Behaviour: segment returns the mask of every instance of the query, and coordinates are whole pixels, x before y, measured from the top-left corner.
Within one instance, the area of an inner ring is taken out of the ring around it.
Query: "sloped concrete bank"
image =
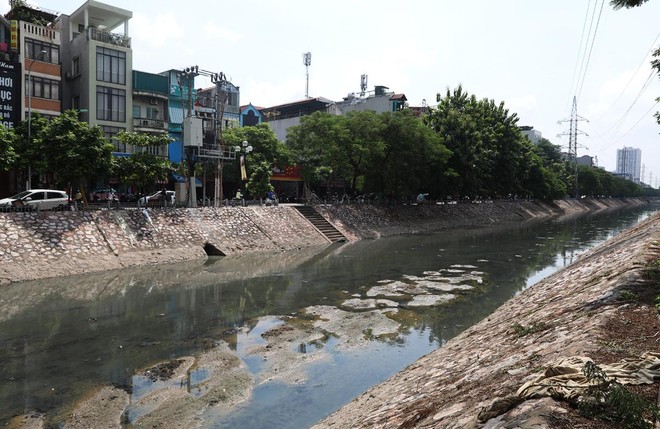
[[[78,212],[0,213],[0,285],[12,282],[109,270],[151,264],[161,264],[202,259],[208,254],[227,255],[251,252],[278,252],[306,247],[326,245],[330,242],[291,206],[282,205],[274,207],[244,207],[185,209],[115,210]],[[487,202],[472,204],[389,206],[361,205],[319,206],[318,210],[352,240],[398,234],[529,219],[579,212],[617,208],[646,203],[641,200],[592,200],[558,201],[551,204],[536,202]]]
[[[655,357],[653,368],[657,369],[660,347],[657,337],[660,325],[654,298],[660,294],[658,267],[660,259],[660,213],[643,222],[584,254],[574,263],[512,298],[485,320],[468,329],[439,349],[427,355],[383,383],[374,387],[316,425],[315,428],[441,428],[446,429],[493,428],[592,427],[575,425],[575,416],[565,402],[540,395],[530,397],[524,395],[523,384],[539,379],[546,369],[579,356],[591,359],[598,366],[625,360],[628,367],[642,357]],[[563,391],[562,385],[553,385],[556,396]],[[535,382],[537,386],[548,385],[548,379]],[[575,374],[564,379],[576,384]],[[647,269],[654,269],[654,275],[649,277]],[[651,385],[654,398],[658,387]]]
[[[362,205],[356,204],[352,205],[316,206],[319,212],[351,239],[367,239],[406,233],[414,233],[508,222],[522,221],[553,216],[570,216],[582,213],[616,209],[629,206],[648,204],[642,199],[583,199],[581,200],[557,200],[549,203],[540,201],[499,201],[447,204],[401,205],[397,206]]]

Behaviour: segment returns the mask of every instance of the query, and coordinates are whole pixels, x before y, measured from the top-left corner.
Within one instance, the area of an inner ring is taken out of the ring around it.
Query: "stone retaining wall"
[[[102,271],[132,266],[203,259],[208,253],[229,255],[250,252],[275,252],[328,244],[328,240],[291,205],[261,206],[184,209],[114,210],[63,212],[0,213],[0,284],[11,282]],[[394,206],[355,205],[317,206],[318,211],[352,240],[404,233],[410,233],[551,216],[558,214],[610,208],[643,203],[639,200],[608,200],[562,200],[552,204],[523,201]]]
[[[330,242],[291,206],[264,207],[246,207],[189,209],[111,210],[98,211],[6,213],[0,213],[0,284],[11,282],[117,269],[124,267],[202,259],[207,256],[204,246],[210,246],[220,254],[228,255],[238,253],[264,251],[280,251],[330,243]]]

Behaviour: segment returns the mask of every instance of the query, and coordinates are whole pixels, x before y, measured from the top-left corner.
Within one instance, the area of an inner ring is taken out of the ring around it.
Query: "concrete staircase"
[[[347,238],[329,222],[324,218],[311,206],[294,206],[301,214],[303,216],[311,222],[316,229],[332,242],[338,242],[347,241]]]

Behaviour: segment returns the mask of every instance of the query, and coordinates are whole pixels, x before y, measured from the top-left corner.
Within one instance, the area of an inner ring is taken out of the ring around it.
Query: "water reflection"
[[[282,322],[275,316],[299,314],[300,310],[312,306],[340,306],[349,299],[369,299],[369,291],[388,283],[445,275],[451,270],[479,273],[475,287],[456,293],[457,298],[439,307],[409,306],[398,310],[393,317],[401,326],[401,335],[369,342],[369,347],[343,352],[337,339],[329,336],[315,346],[303,342],[291,345],[296,354],[324,353],[324,357],[306,367],[307,382],[294,384],[277,381],[260,384],[245,407],[230,415],[209,415],[210,426],[244,427],[303,427],[308,426],[374,384],[378,383],[487,315],[511,297],[572,260],[587,249],[648,215],[647,208],[570,219],[565,221],[532,222],[516,226],[441,232],[425,235],[405,236],[277,254],[210,259],[204,262],[142,268],[8,285],[0,290],[0,373],[5,378],[0,385],[0,422],[4,423],[13,415],[35,410],[50,411],[48,424],[57,425],[70,402],[94,385],[110,383],[140,392],[153,386],[135,374],[138,370],[163,360],[194,354],[221,339],[245,361],[257,378],[265,363],[249,353],[251,347],[262,345],[261,333]],[[191,380],[198,384],[207,376],[202,369]]]

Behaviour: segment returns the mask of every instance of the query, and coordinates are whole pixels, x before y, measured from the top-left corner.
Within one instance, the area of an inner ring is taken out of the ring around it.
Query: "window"
[[[42,61],[54,64],[59,64],[60,60],[59,52],[59,46],[45,42],[31,39],[25,39],[25,54],[26,58],[33,59],[39,55],[41,51],[46,51],[46,56],[40,59]]]
[[[76,96],[72,97],[72,108],[75,110],[79,110],[80,108],[80,98],[79,96]]]
[[[116,137],[120,132],[125,131],[125,128],[110,126],[102,126],[102,129],[106,138],[115,146],[117,152],[127,153],[127,149],[126,145],[117,139]]]
[[[75,57],[72,61],[72,75],[75,76],[79,75],[80,73],[80,59],[79,57]]]
[[[126,122],[126,91],[121,89],[99,86],[97,88],[97,101],[96,118],[100,120],[119,122]]]
[[[132,114],[133,118],[141,118],[141,107],[138,105],[133,105],[133,112]]]
[[[26,87],[30,90],[29,94],[33,97],[55,100],[59,100],[60,92],[60,81],[40,77],[32,76],[31,75],[28,81],[28,76],[26,76]]]
[[[99,81],[108,82],[118,84],[126,84],[126,52],[108,48],[97,47],[96,54],[96,64],[97,74],[96,79]]]
[[[151,119],[154,120],[158,119],[158,109],[153,107],[147,107],[147,119]]]

